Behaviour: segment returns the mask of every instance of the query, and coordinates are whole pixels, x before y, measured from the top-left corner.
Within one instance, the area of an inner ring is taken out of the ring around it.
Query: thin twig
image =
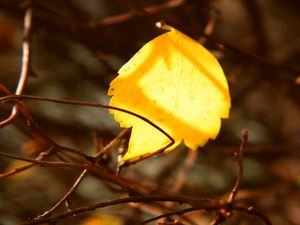
[[[81,182],[88,172],[88,170],[86,169],[84,169],[75,182],[65,195],[53,206],[48,210],[46,211],[41,215],[36,218],[38,219],[43,218],[51,216],[53,212],[69,198],[76,190]]]
[[[193,166],[197,158],[198,152],[198,151],[189,150],[187,157],[185,159],[184,164],[172,188],[171,192],[174,193],[179,193],[181,189],[185,183],[189,172],[190,170]]]
[[[73,162],[51,161],[31,159],[26,157],[18,156],[8,153],[0,152],[0,156],[19,160],[34,163],[43,167],[54,167],[71,168],[84,169],[88,169],[91,174],[96,177],[100,179],[111,183],[121,187],[125,190],[130,190],[136,193],[143,194],[149,193],[157,190],[156,186],[144,184],[131,180],[115,174],[115,172],[111,171],[104,167],[98,164],[96,165],[91,163],[77,162],[79,163]]]
[[[237,160],[238,166],[238,175],[234,186],[228,198],[228,203],[231,204],[232,204],[240,188],[243,178],[243,172],[244,170],[243,163],[242,159],[244,150],[246,145],[247,144],[249,135],[248,130],[244,129],[242,132],[242,141],[239,150],[234,153],[235,159]]]
[[[18,160],[23,161],[29,162],[46,167],[65,167],[76,168],[80,168],[84,169],[89,168],[88,164],[80,163],[68,162],[54,161],[50,161],[34,159],[29,158],[8,153],[2,152],[0,152],[0,156],[1,156]]]
[[[181,169],[174,184],[171,189],[171,193],[175,194],[180,192],[186,181],[188,176],[188,173],[193,166],[197,158],[198,153],[199,152],[190,150],[188,153],[187,157],[185,159],[184,164]],[[169,208],[173,206],[175,204],[172,202],[168,202],[164,204],[164,205]],[[165,216],[161,217],[164,218],[164,217]]]
[[[234,208],[233,206],[233,210],[241,212],[244,212],[249,215],[255,216],[261,219],[265,224],[266,225],[272,225],[272,223],[269,219],[268,217],[261,213],[253,209],[255,208],[251,207],[247,207],[249,208],[239,206],[235,206]]]
[[[162,218],[164,218],[175,215],[180,215],[184,214],[188,212],[199,210],[199,208],[195,207],[189,207],[191,208],[187,208],[174,211],[163,214],[160,215],[146,220],[141,223],[141,225],[145,224],[158,220]],[[200,209],[201,211],[201,208]]]
[[[215,37],[210,34],[208,34],[206,32],[202,33],[202,36],[219,45],[220,48],[224,48],[224,47],[229,50],[245,56],[250,59],[254,60],[259,63],[265,65],[284,70],[296,76],[299,76],[300,72],[298,70],[291,68],[288,66],[284,64],[277,64],[268,59],[265,58],[261,56],[257,55],[253,53],[247,52],[236,47],[223,41],[222,41]],[[150,19],[151,20],[156,22],[162,20],[159,18],[142,8],[132,3],[128,0],[119,0],[122,2],[132,9],[133,10],[139,15]],[[167,21],[163,21],[167,24],[169,24],[169,22]]]
[[[131,9],[132,9],[138,14],[141,16],[146,17],[154,22],[154,23],[161,20],[161,19],[152,14],[145,9],[137,6],[129,0],[118,0],[121,2],[126,5]]]
[[[97,132],[93,131],[91,134],[93,142],[94,150],[95,154],[98,154],[104,147],[103,141],[101,137],[98,137],[98,136]]]
[[[219,45],[219,46],[222,50],[224,48],[243,56],[262,65],[263,65],[286,71],[295,76],[299,76],[300,72],[299,70],[292,68],[287,65],[283,64],[279,64],[274,62],[273,61],[259,55],[255,54],[251,52],[248,52],[232,45],[217,38],[213,36],[202,33],[202,35],[211,41]]]
[[[113,106],[98,103],[92,102],[81,101],[71,100],[64,100],[52,99],[44,97],[25,95],[11,95],[9,96],[5,96],[0,98],[0,102],[2,102],[13,101],[22,99],[23,100],[36,100],[50,102],[62,104],[78,105],[81,106],[104,108],[112,110],[114,110],[126,113],[134,116],[146,122],[150,125],[155,128],[167,137],[170,141],[170,143],[163,147],[152,153],[147,154],[129,160],[123,163],[121,166],[126,166],[137,162],[153,156],[162,152],[174,144],[175,142],[171,135],[170,135],[165,131],[157,125],[150,120],[143,116],[131,111],[121,108]]]
[[[195,207],[209,210],[223,207],[225,206],[221,203],[213,201],[204,201],[200,199],[196,199],[179,195],[173,196],[149,195],[151,196],[137,196],[122,198],[110,201],[102,202],[74,209],[68,212],[57,215],[50,218],[42,218],[20,224],[23,225],[32,225],[46,223],[55,223],[69,217],[74,216],[94,210],[100,208],[121,204],[135,202],[164,202],[168,201],[180,203],[184,203],[192,205],[196,205]]]
[[[143,9],[126,0],[120,0],[135,12],[129,12],[106,18],[98,22],[96,21],[90,21],[84,22],[76,20],[76,19],[66,15],[53,9],[47,8],[42,5],[35,4],[35,8],[46,11],[62,18],[66,21],[76,26],[81,27],[85,29],[93,29],[98,27],[120,23],[125,22],[129,19],[133,18],[136,15],[144,16],[156,22],[160,20],[154,16],[155,13],[160,12],[160,10],[176,7],[184,4],[186,0],[170,0],[164,4],[160,5],[145,7]],[[211,41],[219,45],[220,48],[225,48],[229,50],[261,64],[266,65],[278,69],[284,70],[296,76],[299,76],[300,72],[299,70],[289,67],[288,65],[276,63],[259,55],[249,52],[243,50],[238,48],[231,44],[223,41],[210,34],[207,34],[205,30],[201,35]],[[168,24],[172,24],[167,21],[164,21]],[[176,24],[173,25],[176,26]]]
[[[29,163],[31,164],[27,164],[27,165],[16,168],[4,173],[1,173],[0,175],[0,179],[9,177],[15,175],[31,168],[37,165],[33,163]]]
[[[60,150],[61,153],[62,151],[71,153],[75,155],[81,156],[81,157],[90,161],[92,161],[92,157],[89,156],[85,154],[78,150],[66,147],[61,145],[57,143],[48,136],[42,131],[37,128],[37,125],[32,131],[33,133],[37,135],[44,141],[50,145],[54,147],[52,148],[57,151]]]
[[[0,179],[3,178],[9,177],[29,169],[37,165],[36,163],[32,162],[27,165],[20,167],[17,168],[12,170],[5,173],[0,174]],[[43,152],[42,151],[36,159],[37,160],[44,160],[53,153],[53,148],[51,148],[47,151]],[[11,155],[6,155],[6,157],[8,157],[12,158]],[[0,156],[1,154],[3,152],[0,152]],[[19,160],[18,158],[17,160]]]
[[[238,165],[238,175],[235,183],[230,193],[226,202],[226,207],[220,209],[219,211],[210,224],[211,225],[217,225],[223,223],[228,217],[232,216],[232,213],[233,205],[236,195],[237,195],[240,188],[241,183],[243,179],[243,162],[242,160],[243,152],[247,143],[249,135],[248,131],[245,128],[242,132],[242,141],[239,150],[234,153],[234,157],[237,161]]]
[[[14,107],[19,111],[17,112],[22,112],[24,116],[28,126],[32,129],[35,129],[39,126],[35,122],[25,106],[22,102],[18,101],[16,101],[16,103]],[[0,90],[4,92],[7,95],[12,95],[11,91],[2,84],[0,82]],[[0,126],[1,129],[1,125]],[[1,121],[0,123],[1,124]]]
[[[145,7],[144,9],[143,7],[143,13],[147,11],[147,15],[151,15],[151,16],[156,13],[161,12],[161,11],[177,7],[184,4],[187,1],[185,0],[168,0],[170,1],[163,2],[163,3]],[[101,25],[101,26],[106,25],[106,26],[123,22],[135,17],[137,15],[139,15],[134,11],[131,11],[124,13],[102,19],[99,23],[96,22],[94,26],[98,26]],[[121,0],[122,2],[131,8],[132,8],[131,5],[128,4],[128,1],[123,1]],[[142,14],[142,11],[141,13],[138,14]]]
[[[125,129],[122,131],[100,151],[94,156],[95,160],[97,161],[103,157],[103,155],[107,154],[111,149],[117,145],[124,136],[128,135],[128,134],[130,131],[129,127],[128,129]]]
[[[175,211],[175,209],[171,207],[166,207],[166,203],[171,203],[175,204],[175,202],[165,202],[161,203],[157,203],[152,205],[145,203],[138,203],[129,204],[131,207],[139,209],[139,210],[147,213],[148,214],[157,215],[155,216],[161,215],[167,213],[171,211]],[[178,221],[179,219],[183,221],[184,221],[190,225],[197,225],[197,223],[195,222],[187,216],[183,215],[178,215]]]
[[[115,24],[121,23],[129,20],[139,15],[139,14],[134,11],[131,10],[127,12],[107,17],[98,21],[91,20],[89,21],[83,22],[78,20],[59,11],[52,8],[45,7],[44,5],[40,5],[37,1],[35,4],[35,8],[40,10],[45,11],[61,18],[65,20],[66,22],[71,23],[79,27],[81,27],[85,29],[93,29],[98,28],[104,26],[109,26]],[[163,11],[178,7],[182,5],[187,1],[185,0],[168,0],[168,1],[153,5],[147,6],[142,9],[152,15]],[[128,6],[129,6],[126,2],[122,2]]]
[[[74,193],[81,182],[88,172],[88,171],[86,168],[79,176],[76,180],[75,182],[66,194],[51,208],[43,213],[43,214],[37,217],[37,219],[38,219],[51,216],[52,213],[61,205],[68,200],[73,193]],[[117,140],[123,136],[129,131],[125,129],[119,135],[103,148],[104,149],[106,150],[112,147],[116,144],[116,140]],[[97,157],[94,158],[97,160]]]
[[[30,7],[25,11],[24,22],[23,42],[22,45],[22,63],[20,75],[19,79],[18,84],[15,91],[15,95],[21,95],[23,92],[27,83],[28,78],[30,70],[31,47],[30,42],[30,37],[32,26],[32,8]],[[17,103],[16,102],[12,109],[10,116],[4,120],[0,122],[0,128],[1,128],[7,125],[17,118],[19,111]]]

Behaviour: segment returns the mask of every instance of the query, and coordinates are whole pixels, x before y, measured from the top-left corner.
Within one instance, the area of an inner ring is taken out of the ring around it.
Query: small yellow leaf
[[[167,151],[172,150],[183,140],[186,146],[193,150],[200,146],[204,146],[209,139],[215,139],[220,129],[221,123],[221,118],[228,118],[231,104],[227,81],[224,75],[223,71],[216,58],[200,44],[172,27],[169,31],[157,37],[146,44],[118,71],[119,75],[111,82],[108,94],[112,96],[110,105],[128,110],[138,114],[148,119],[160,127],[174,138],[175,144],[168,148]],[[110,110],[122,127],[127,128],[132,127],[132,131],[127,152],[122,159],[123,163],[127,161],[134,161],[143,156],[156,151],[170,143],[169,139],[157,129],[137,117],[118,111]]]
[[[118,217],[113,215],[96,215],[87,218],[80,223],[80,225],[121,225],[123,224],[122,220]]]

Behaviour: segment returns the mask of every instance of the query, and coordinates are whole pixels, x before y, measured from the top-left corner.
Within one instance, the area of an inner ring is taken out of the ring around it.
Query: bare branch
[[[230,44],[220,40],[217,38],[208,33],[207,34],[205,30],[202,34],[202,36],[219,45],[220,48],[225,48],[231,51],[235,52],[248,58],[254,60],[259,63],[265,65],[279,69],[287,71],[295,76],[299,76],[300,72],[298,70],[291,68],[288,66],[284,64],[277,64],[266,58],[259,55],[242,50]],[[146,10],[132,3],[128,0],[119,0],[125,4],[141,16],[148,18],[153,21],[154,21],[154,23],[158,21],[162,21],[161,19],[152,14]],[[173,24],[166,21],[163,22],[167,24]]]
[[[1,173],[0,175],[0,179],[9,177],[17,174],[27,170],[37,165],[33,163],[30,163],[30,164],[16,168],[4,173]]]
[[[20,224],[23,225],[32,225],[46,223],[55,223],[69,217],[74,216],[91,211],[96,209],[125,203],[136,202],[172,202],[176,202],[181,204],[184,203],[192,205],[195,205],[195,207],[209,210],[212,209],[217,209],[225,206],[219,202],[211,201],[205,201],[202,199],[197,199],[178,195],[176,196],[167,196],[153,195],[148,196],[136,196],[124,198],[120,198],[115,200],[93,204],[86,206],[74,209],[68,212],[54,216],[50,218],[42,218]]]
[[[46,211],[41,215],[36,218],[38,219],[48,217],[61,205],[74,193],[85,176],[87,175],[88,171],[89,170],[85,169],[76,180],[75,182],[66,194],[52,207],[48,210]]]
[[[124,109],[112,106],[102,104],[98,103],[81,101],[71,100],[62,100],[52,99],[44,97],[25,95],[12,95],[8,96],[0,97],[0,101],[3,102],[11,101],[20,99],[27,100],[34,100],[50,102],[62,104],[66,104],[83,106],[94,107],[104,108],[112,110],[114,110],[126,113],[134,116],[146,122],[158,130],[167,137],[170,141],[170,143],[158,150],[152,153],[146,154],[142,156],[129,160],[120,165],[121,166],[123,167],[137,162],[153,156],[162,152],[174,144],[175,142],[171,135],[170,135],[165,131],[157,125],[150,120],[145,117],[131,111]]]
[[[247,207],[249,208],[244,207],[236,206],[233,209],[233,210],[241,212],[244,212],[248,214],[249,215],[255,216],[261,219],[265,224],[266,225],[272,225],[272,223],[268,218],[268,217],[258,211],[254,210],[254,208],[252,207]]]
[[[238,165],[238,174],[236,182],[229,196],[228,201],[229,204],[232,204],[240,188],[241,183],[243,179],[243,170],[244,172],[243,163],[243,158],[242,160],[244,150],[248,140],[249,134],[247,130],[246,129],[242,131],[242,141],[239,150],[234,153],[234,156],[237,161]]]
[[[31,168],[37,165],[36,163],[32,162],[27,165],[20,167],[17,168],[12,170],[5,173],[0,174],[0,179],[15,175],[16,174],[22,172]],[[35,159],[38,160],[44,160],[49,156],[53,154],[53,148],[48,149],[50,150],[40,153],[39,156]],[[0,151],[0,155],[11,158],[15,157],[14,155],[8,154],[1,152]],[[27,160],[23,160],[21,161],[25,161]],[[19,159],[16,160],[20,160],[20,157]]]
[[[177,179],[172,188],[171,192],[174,193],[178,193],[181,189],[185,183],[187,179],[189,171],[190,171],[196,161],[198,154],[198,153],[199,152],[190,150],[184,162],[184,164],[182,168],[177,177]]]
[[[22,52],[23,50],[22,57],[22,65],[19,79],[17,87],[15,91],[15,95],[21,95],[23,92],[26,85],[30,70],[31,47],[30,42],[30,38],[32,23],[32,8],[30,7],[26,10],[24,18],[24,30],[23,35]],[[4,120],[0,122],[0,128],[1,128],[7,125],[13,121],[17,116],[19,112],[18,105],[15,103],[11,112],[10,116]]]
[[[143,11],[139,10],[140,12],[138,14],[132,11],[114,16],[109,17],[102,20],[98,23],[96,21],[95,26],[104,25],[110,25],[120,23],[128,20],[134,17],[139,14],[145,14],[145,12],[147,12],[147,16],[150,15],[152,16],[154,14],[162,11],[168,9],[174,8],[184,4],[186,0],[170,0],[160,4],[152,5],[154,6],[149,6],[144,8]],[[121,0],[122,2],[131,8],[132,4],[128,4],[130,3],[127,1],[123,1]]]
[[[232,216],[232,211],[235,198],[240,188],[241,183],[243,179],[243,162],[242,158],[243,156],[243,152],[247,143],[249,134],[247,130],[245,128],[242,132],[242,141],[239,150],[234,153],[234,157],[237,161],[238,165],[238,175],[235,184],[232,189],[226,202],[226,207],[220,209],[219,211],[210,224],[211,225],[217,225],[223,223],[228,217]]]
[[[142,222],[142,224],[146,224],[160,219],[163,218],[164,218],[175,215],[180,215],[184,214],[188,212],[199,210],[199,208],[191,207],[189,208],[187,208],[183,209],[170,212],[160,215],[159,216],[148,219]]]
[[[110,142],[94,156],[95,160],[97,161],[103,157],[103,155],[107,154],[111,149],[117,145],[124,136],[128,135],[128,134],[130,130],[131,129],[124,129],[124,130]]]

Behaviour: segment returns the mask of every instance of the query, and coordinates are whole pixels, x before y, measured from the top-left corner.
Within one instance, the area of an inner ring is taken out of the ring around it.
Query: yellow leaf
[[[111,215],[96,215],[87,218],[80,223],[80,225],[122,225],[123,223],[121,219],[119,217]]]
[[[169,31],[157,37],[146,44],[118,71],[119,75],[111,82],[108,94],[112,96],[109,105],[122,108],[138,114],[148,119],[160,127],[174,138],[175,144],[168,148],[167,151],[172,150],[183,140],[186,146],[193,150],[200,146],[204,146],[209,139],[215,139],[220,129],[221,123],[221,118],[229,118],[230,98],[227,81],[220,65],[215,57],[199,43],[173,28]],[[127,128],[132,127],[132,131],[127,152],[123,158],[121,164],[127,161],[134,162],[143,156],[156,151],[170,143],[169,139],[157,129],[137,117],[118,111],[110,110],[122,127]]]

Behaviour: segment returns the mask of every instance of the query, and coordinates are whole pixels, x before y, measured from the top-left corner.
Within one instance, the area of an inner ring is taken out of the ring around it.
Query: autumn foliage
[[[54,224],[105,225],[157,224],[161,225],[274,224],[296,225],[300,222],[299,179],[300,172],[299,147],[300,118],[299,101],[299,37],[300,4],[295,0],[280,1],[176,0],[57,1],[20,1],[2,0],[0,4],[0,181],[0,224]],[[156,27],[157,21],[164,29]]]

